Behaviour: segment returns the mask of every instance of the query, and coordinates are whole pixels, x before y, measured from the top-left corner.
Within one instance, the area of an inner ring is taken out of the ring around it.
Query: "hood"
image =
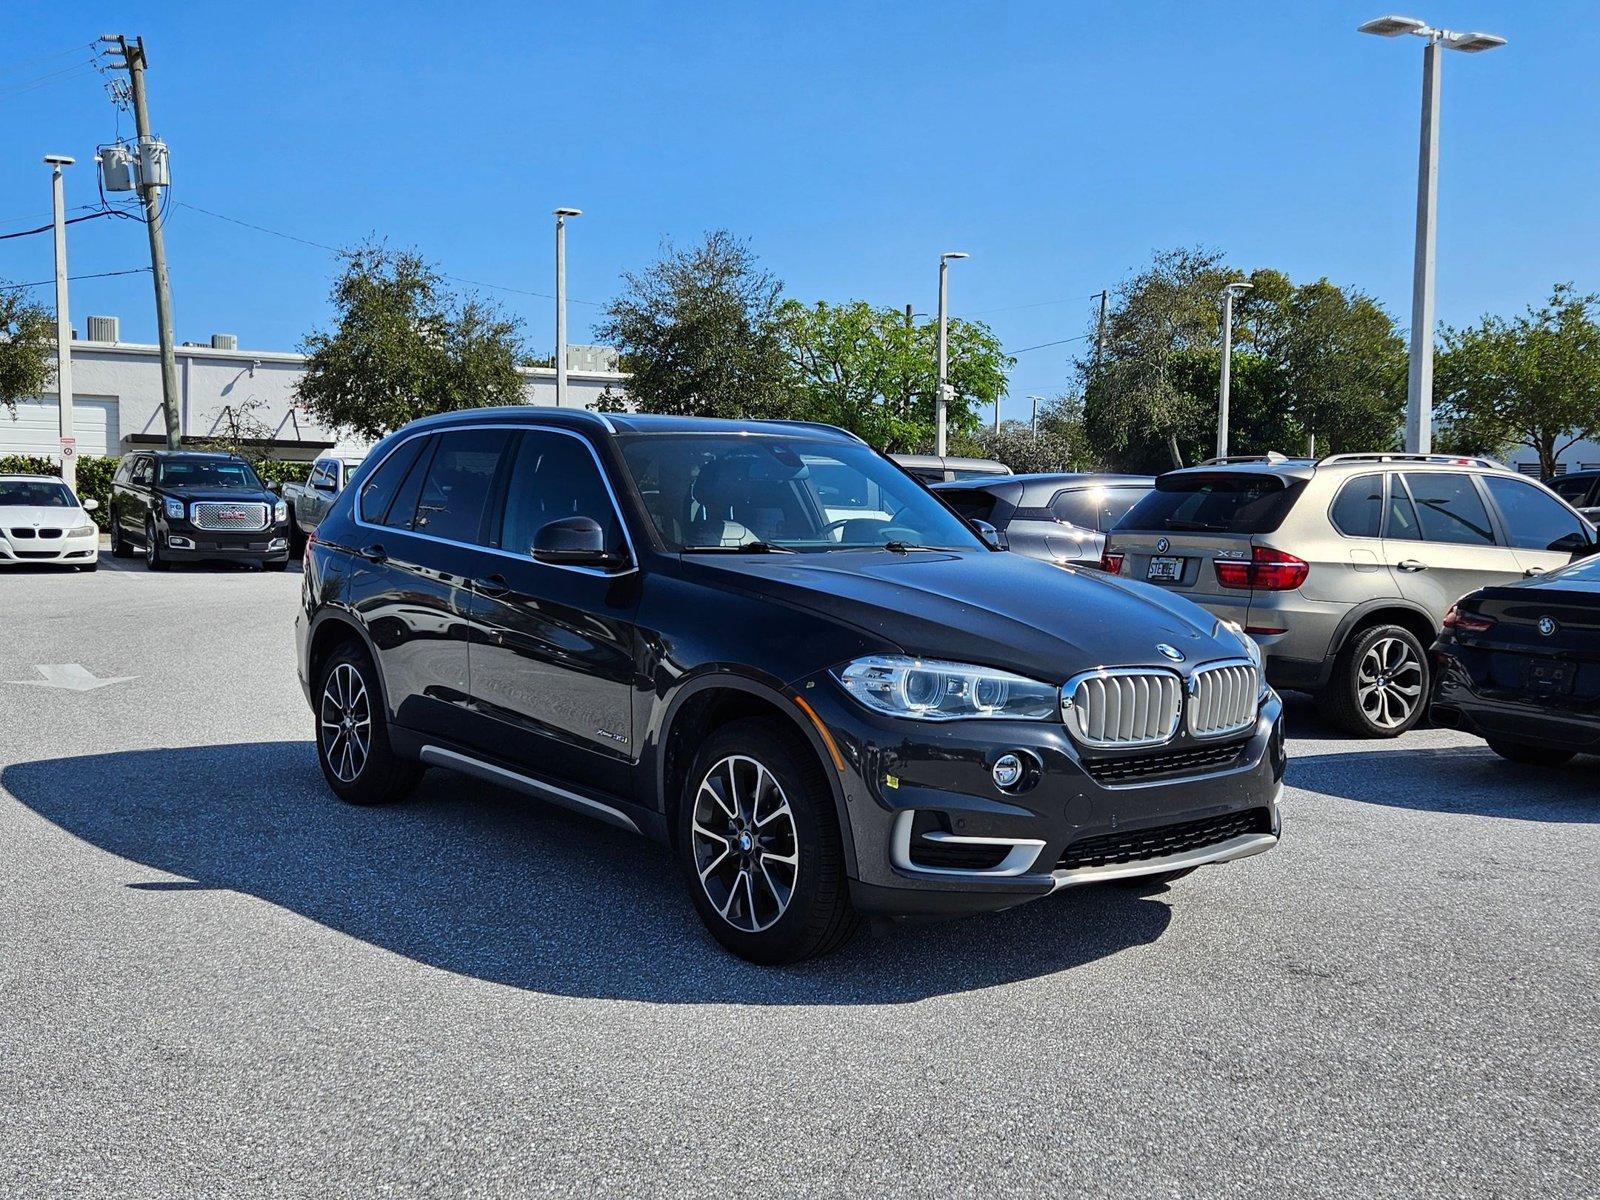
[[[79,507],[33,506],[0,506],[0,528],[20,527],[69,528],[82,524],[89,519],[87,513]]]
[[[1077,673],[1101,666],[1190,666],[1205,661],[1244,655],[1239,638],[1198,605],[1150,586],[1090,570],[1059,567],[1015,553],[840,551],[797,555],[688,556],[727,584],[806,608],[880,637],[909,654],[996,667],[1057,684]],[[1183,653],[1184,662],[1176,665],[1155,648],[1163,642]]]
[[[280,497],[268,491],[250,488],[232,488],[198,485],[176,485],[160,484],[156,489],[158,493],[187,501],[206,501],[252,503],[266,503],[271,507]]]

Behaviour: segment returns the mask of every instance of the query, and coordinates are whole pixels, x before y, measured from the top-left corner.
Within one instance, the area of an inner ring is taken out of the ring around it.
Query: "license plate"
[[[1147,572],[1147,581],[1170,582],[1178,582],[1182,578],[1184,559],[1173,557],[1152,557],[1149,561]]]
[[[1532,696],[1553,696],[1566,694],[1572,690],[1574,679],[1572,664],[1559,662],[1535,662],[1528,665],[1526,677],[1526,689]]]

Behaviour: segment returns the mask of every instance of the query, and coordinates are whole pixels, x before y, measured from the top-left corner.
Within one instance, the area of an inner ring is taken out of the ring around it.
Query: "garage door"
[[[14,421],[0,408],[0,454],[24,454],[56,457],[59,451],[59,416],[55,399],[49,399],[18,402]],[[114,455],[119,453],[120,434],[118,404],[115,397],[75,396],[73,408],[74,432],[79,455]]]

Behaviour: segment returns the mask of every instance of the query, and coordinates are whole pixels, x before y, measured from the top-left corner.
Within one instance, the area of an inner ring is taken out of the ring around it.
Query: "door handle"
[[[1406,559],[1396,564],[1399,570],[1412,573],[1427,570],[1427,564],[1414,559]]]
[[[473,590],[486,596],[495,597],[502,596],[510,591],[510,587],[506,580],[499,573],[488,577],[472,580],[471,585]]]
[[[1546,568],[1540,567],[1530,567],[1523,571],[1523,578],[1531,578],[1545,573]]]
[[[374,563],[383,563],[387,561],[387,554],[381,544],[372,544],[362,549],[358,552],[362,558]]]

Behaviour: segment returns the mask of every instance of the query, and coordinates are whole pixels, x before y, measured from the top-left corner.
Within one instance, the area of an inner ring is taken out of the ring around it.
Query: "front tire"
[[[1328,688],[1317,697],[1325,716],[1352,734],[1367,738],[1393,738],[1414,728],[1423,717],[1432,679],[1426,653],[1417,635],[1398,625],[1382,624],[1359,631],[1341,648]]]
[[[695,757],[678,810],[676,843],[697,911],[713,936],[733,954],[764,965],[790,963],[831,952],[849,938],[860,923],[849,902],[842,841],[833,796],[821,764],[798,736],[774,719],[745,719],[726,725],[709,736]]]
[[[1576,756],[1576,751],[1565,750],[1497,739],[1488,739],[1487,744],[1493,752],[1510,762],[1525,765],[1552,767],[1564,765]]]
[[[412,791],[422,772],[421,765],[394,754],[389,738],[386,714],[373,665],[363,649],[348,644],[334,653],[320,670],[315,691],[316,744],[319,763],[329,786],[340,799],[359,806],[397,803]]]
[[[168,569],[170,562],[162,553],[158,532],[153,519],[147,522],[145,534],[146,538],[145,557],[145,563],[148,570],[155,571],[163,571]]]

